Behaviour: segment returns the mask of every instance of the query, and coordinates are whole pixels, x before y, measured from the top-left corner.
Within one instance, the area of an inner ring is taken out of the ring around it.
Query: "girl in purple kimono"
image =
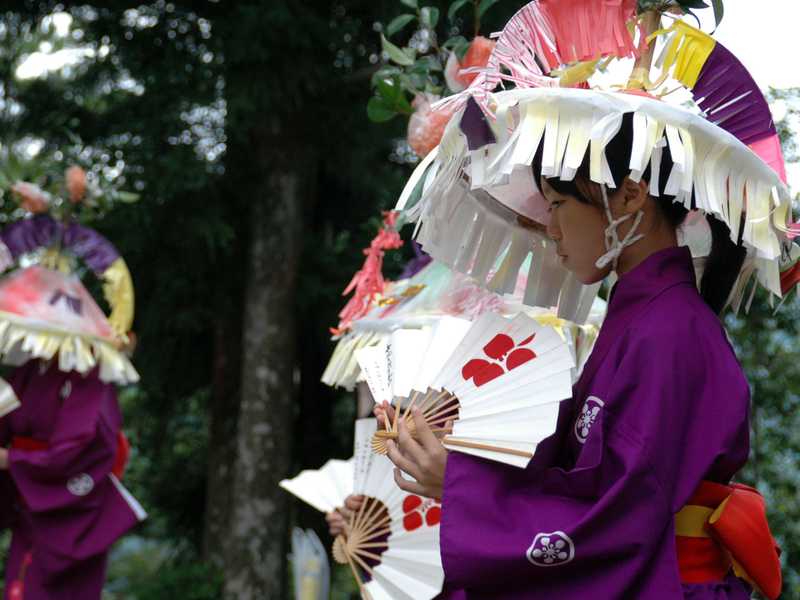
[[[707,218],[714,240],[698,287],[689,249],[678,245],[677,229],[687,215],[686,208],[664,192],[673,164],[666,146],[660,169],[660,195],[649,193],[650,169],[637,182],[629,177],[633,127],[630,113],[605,150],[615,188],[591,181],[589,152],[571,182],[541,177],[541,146],[532,168],[549,206],[548,236],[556,242],[561,264],[585,284],[600,281],[614,271],[618,279],[610,295],[607,315],[595,347],[570,399],[562,404],[557,432],[540,445],[526,470],[446,451],[417,414],[418,441],[402,429],[398,444],[389,443],[398,486],[407,491],[442,499],[441,551],[447,586],[464,590],[454,597],[473,599],[648,599],[744,600],[750,597],[753,581],[771,599],[780,593],[780,571],[776,550],[764,517],[763,501],[754,490],[729,483],[748,458],[749,387],[718,317],[729,296],[745,257],[743,248],[732,242],[727,226],[712,217]],[[417,479],[412,483],[400,475],[400,469]]]
[[[0,460],[4,525],[10,527],[13,533],[10,554],[6,563],[4,600],[91,600],[100,598],[104,581],[107,554],[111,544],[146,516],[142,508],[119,482],[128,449],[121,432],[121,416],[113,384],[101,382],[96,369],[84,376],[76,372],[64,373],[54,364],[39,360],[32,360],[14,371],[9,381],[20,402],[20,407],[0,420]]]

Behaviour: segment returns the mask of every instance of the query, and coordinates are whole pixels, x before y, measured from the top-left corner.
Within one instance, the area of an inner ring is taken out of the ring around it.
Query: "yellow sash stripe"
[[[675,516],[675,530],[676,536],[703,538],[710,537],[704,529],[715,509],[697,505],[685,505]]]

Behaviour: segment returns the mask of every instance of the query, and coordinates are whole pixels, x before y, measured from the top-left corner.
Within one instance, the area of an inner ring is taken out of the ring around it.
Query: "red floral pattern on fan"
[[[479,387],[516,368],[535,358],[536,354],[532,349],[523,347],[532,342],[535,337],[535,333],[516,345],[511,337],[505,334],[497,334],[483,349],[486,356],[497,361],[505,361],[505,367],[499,362],[494,362],[479,358],[469,360],[462,368],[462,377],[466,380],[472,379],[475,385]]]
[[[403,522],[404,529],[409,532],[419,529],[424,524],[430,527],[438,525],[441,519],[441,506],[439,501],[414,495],[408,495],[404,500],[402,506],[404,515]]]

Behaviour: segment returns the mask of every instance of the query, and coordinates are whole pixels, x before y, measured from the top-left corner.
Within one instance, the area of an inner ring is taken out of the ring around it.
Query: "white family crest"
[[[573,541],[562,530],[548,533],[543,532],[536,535],[526,554],[527,559],[534,565],[542,567],[558,566],[568,563],[573,560],[575,553]]]
[[[580,413],[575,422],[574,431],[576,437],[579,443],[585,443],[592,428],[605,402],[594,396],[589,396],[586,400]]]
[[[76,496],[85,496],[91,492],[94,486],[94,482],[91,476],[86,473],[82,473],[69,479],[67,483],[67,490],[72,494]]]

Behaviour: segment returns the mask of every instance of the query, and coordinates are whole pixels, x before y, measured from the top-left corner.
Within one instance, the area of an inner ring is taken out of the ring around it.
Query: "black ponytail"
[[[726,305],[731,292],[737,280],[746,257],[746,250],[742,245],[735,243],[731,240],[729,227],[724,223],[710,214],[706,214],[706,219],[711,230],[712,238],[711,252],[707,258],[700,285],[701,296],[714,312],[720,314]],[[741,242],[741,236],[744,223],[743,220],[737,241]]]
[[[705,215],[712,233],[712,246],[700,284],[700,293],[704,300],[715,313],[719,314],[725,306],[745,260],[747,250],[731,241],[729,228],[721,221],[710,215]],[[630,173],[630,154],[633,143],[633,113],[626,113],[623,117],[620,130],[607,146],[605,151],[611,173],[617,187],[621,186],[624,180]],[[655,198],[661,214],[669,225],[676,229],[683,223],[689,212],[682,203],[674,202],[674,196],[665,193],[665,188],[674,164],[669,147],[663,147],[659,173],[659,195]],[[588,149],[573,181],[563,181],[559,178],[548,178],[548,183],[560,194],[569,195],[584,203],[595,204],[592,200],[583,195],[576,184],[576,180],[590,181],[590,157]],[[534,179],[540,186],[544,143],[540,143],[532,164]],[[651,181],[651,168],[649,164],[641,177],[646,181]],[[691,207],[695,206],[694,192],[691,201]],[[737,241],[741,242],[742,228]]]

